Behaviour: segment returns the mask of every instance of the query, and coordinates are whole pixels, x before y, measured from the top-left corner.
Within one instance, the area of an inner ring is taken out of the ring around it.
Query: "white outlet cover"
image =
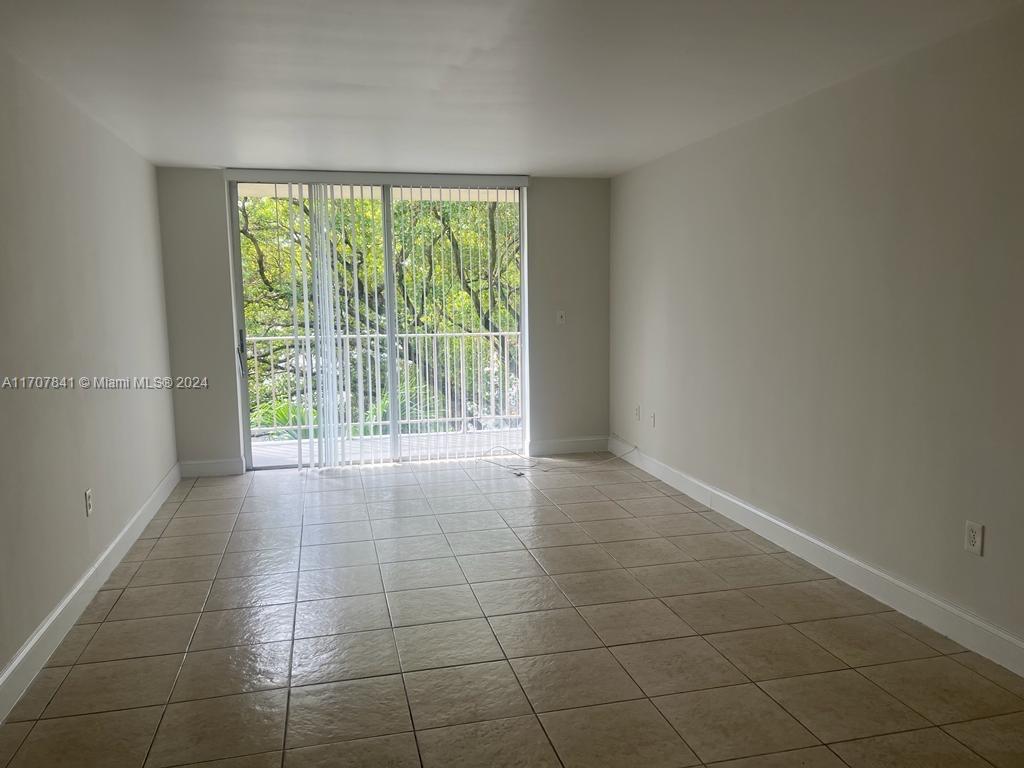
[[[965,522],[964,549],[968,552],[981,557],[983,553],[984,537],[984,525],[969,520]]]

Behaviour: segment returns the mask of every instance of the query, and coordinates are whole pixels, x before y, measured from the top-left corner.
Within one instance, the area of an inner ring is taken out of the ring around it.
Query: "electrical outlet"
[[[641,419],[641,407],[642,406],[638,405],[635,408],[635,417],[636,421],[640,421]]]
[[[979,556],[983,556],[984,527],[982,524],[967,520],[965,523],[964,548],[966,551]]]
[[[655,428],[656,426],[656,416],[654,412],[652,411],[650,415],[650,424],[651,428]]]
[[[86,489],[84,494],[85,498],[85,511],[86,517],[90,517],[93,512],[93,502],[92,489]]]
[[[566,313],[565,310],[558,310],[556,316],[556,323],[559,325],[565,325],[567,321]]]

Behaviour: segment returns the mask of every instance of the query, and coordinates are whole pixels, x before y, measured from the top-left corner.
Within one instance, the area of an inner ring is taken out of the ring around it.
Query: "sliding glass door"
[[[480,455],[503,446],[522,452],[521,367],[521,270],[519,190],[502,189],[458,189],[394,187],[391,200],[396,292],[395,332],[399,399],[397,414],[399,455],[411,458],[442,458],[449,455]]]
[[[240,258],[243,333],[238,354],[246,375],[252,467],[308,465],[314,466],[479,456],[503,450],[523,451],[522,318],[522,191],[519,186],[414,185],[399,183],[239,182],[231,187],[238,220],[236,250]]]

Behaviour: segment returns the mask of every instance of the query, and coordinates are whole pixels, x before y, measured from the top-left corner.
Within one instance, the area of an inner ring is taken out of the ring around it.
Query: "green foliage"
[[[258,436],[266,438],[279,439],[294,439],[298,437],[300,432],[298,425],[304,424],[306,417],[305,411],[289,400],[282,399],[254,404],[251,408],[251,425],[254,430],[258,429]]]
[[[419,190],[395,189],[392,216],[400,401],[397,405],[403,432],[458,428],[485,429],[489,414],[519,414],[519,337],[496,334],[518,332],[520,324],[521,264],[518,202],[509,195],[469,201],[470,191],[454,192],[444,200],[419,199]],[[249,338],[250,406],[253,427],[274,427],[273,436],[293,436],[287,426],[308,421],[295,390],[306,393],[306,371],[291,352],[295,333],[302,339],[312,310],[300,301],[313,269],[303,242],[311,235],[307,200],[287,197],[287,187],[267,187],[238,199],[246,330]],[[337,188],[327,210],[338,274],[336,302],[347,338],[339,341],[339,381],[351,424],[382,422],[383,426],[362,428],[377,434],[386,429],[390,406],[387,381],[385,259],[381,189]],[[314,389],[307,393],[315,412],[317,395]],[[425,337],[421,334],[486,334]],[[259,337],[288,337],[280,340],[259,341]],[[293,288],[300,300],[293,308]]]

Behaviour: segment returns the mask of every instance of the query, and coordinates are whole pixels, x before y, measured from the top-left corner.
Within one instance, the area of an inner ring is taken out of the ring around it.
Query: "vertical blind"
[[[523,444],[522,387],[522,257],[521,194],[519,188],[297,183],[287,184],[237,184],[246,322],[251,431],[254,447],[262,442],[294,442],[296,463],[313,466],[481,456],[501,448],[521,452]],[[289,313],[291,328],[282,328]]]

